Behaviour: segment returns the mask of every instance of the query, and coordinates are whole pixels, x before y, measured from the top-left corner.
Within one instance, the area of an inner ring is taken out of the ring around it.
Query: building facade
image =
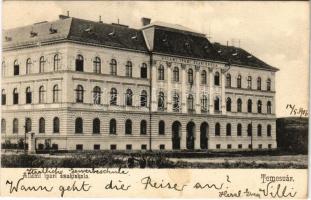
[[[157,22],[150,24],[150,20],[143,18],[143,25],[141,29],[134,29],[124,25],[90,21],[61,15],[59,20],[51,22],[42,22],[27,26],[4,31],[3,36],[1,130],[2,143],[7,140],[16,143],[28,132],[34,132],[36,149],[52,148],[62,150],[97,150],[101,149],[132,150],[183,150],[266,149],[276,148],[275,85],[275,73],[278,69],[272,67],[240,48],[210,42],[204,35],[191,30],[185,27]]]

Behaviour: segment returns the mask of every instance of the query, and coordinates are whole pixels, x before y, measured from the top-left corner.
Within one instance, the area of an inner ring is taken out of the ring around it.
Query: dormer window
[[[5,37],[5,41],[10,42],[8,41],[12,41],[12,37],[6,36]]]
[[[85,32],[92,33],[93,31],[93,27],[90,23],[89,27],[84,30]]]
[[[39,34],[36,32],[35,32],[32,30],[30,33],[30,37],[35,37]]]
[[[138,36],[136,32],[135,35],[130,38],[133,40],[137,40]]]
[[[109,36],[113,37],[117,34],[116,33],[114,28],[113,31],[108,34]]]
[[[49,29],[50,34],[54,34],[57,33],[57,29],[53,28],[52,25],[51,25]]]
[[[185,47],[189,49],[190,47],[190,43],[189,42],[185,42]]]

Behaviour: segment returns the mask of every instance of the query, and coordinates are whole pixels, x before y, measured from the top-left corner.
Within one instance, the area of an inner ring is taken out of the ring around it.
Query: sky
[[[153,20],[182,25],[202,33],[207,34],[212,42],[219,42],[224,44],[228,41],[230,45],[238,46],[240,41],[240,47],[248,51],[269,64],[280,69],[276,74],[276,113],[277,117],[284,117],[290,115],[290,110],[286,109],[286,105],[290,104],[294,105],[298,108],[308,109],[309,85],[309,79],[310,75],[309,66],[309,8],[308,1],[304,2],[243,2],[235,1],[229,2],[203,1],[197,2],[193,1],[189,2],[183,1],[179,2],[151,1],[125,2],[105,1],[107,2],[95,1],[61,1],[57,2],[51,1],[44,1],[39,3],[36,1],[3,1],[3,12],[2,25],[4,29],[27,25],[42,21],[52,21],[57,19],[59,14],[66,14],[69,10],[70,16],[80,18],[92,20],[98,20],[100,15],[103,23],[115,23],[119,20],[121,24],[125,24],[135,28],[141,27],[141,17],[147,17]]]

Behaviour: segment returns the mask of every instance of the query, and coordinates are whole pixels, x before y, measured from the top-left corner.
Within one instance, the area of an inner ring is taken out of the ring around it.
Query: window
[[[146,135],[147,133],[147,124],[146,120],[142,120],[140,124],[140,134],[142,135]]]
[[[127,89],[126,94],[126,105],[128,106],[132,106],[133,102],[132,100],[132,96],[133,94],[131,89]]]
[[[208,108],[207,96],[205,95],[203,95],[201,99],[201,111],[206,112],[207,112]]]
[[[127,119],[125,123],[125,134],[132,134],[132,121],[129,119]]]
[[[242,86],[241,82],[242,78],[241,75],[238,75],[237,80],[237,88],[241,88]]]
[[[53,133],[59,133],[60,131],[60,121],[58,117],[54,117],[53,122]]]
[[[111,119],[109,125],[109,133],[112,134],[116,134],[116,126],[117,124],[115,119]]]
[[[262,144],[259,144],[258,147],[260,149],[262,149]]]
[[[78,54],[75,61],[76,71],[80,71],[83,72],[84,70],[84,60],[83,56],[79,54],[79,56]]]
[[[82,85],[77,85],[76,92],[76,103],[83,103],[84,92],[83,87]]]
[[[214,85],[219,86],[220,84],[220,77],[219,72],[216,72],[214,76]]]
[[[99,134],[100,132],[100,120],[98,118],[94,118],[96,119],[93,119],[93,134]]]
[[[242,112],[242,100],[239,98],[237,101],[237,112]]]
[[[248,136],[252,136],[252,124],[248,124],[247,129]]]
[[[110,150],[116,150],[117,149],[117,145],[113,144],[110,145]]]
[[[261,90],[261,77],[258,77],[257,80],[257,90]]]
[[[118,75],[117,74],[117,61],[115,59],[111,59],[110,66],[110,74],[114,76]]]
[[[130,144],[126,144],[126,150],[132,150],[132,145]]]
[[[251,113],[252,111],[252,100],[250,98],[248,101],[248,112]]]
[[[227,149],[231,149],[232,147],[231,143],[230,145],[229,143],[227,146]]]
[[[252,77],[250,76],[249,75],[247,81],[248,83],[247,89],[248,87],[248,89],[252,89]]]
[[[194,70],[190,69],[188,71],[188,82],[189,84],[193,84],[193,71]]]
[[[187,104],[188,108],[188,111],[193,111],[194,109],[193,100],[194,102],[193,95],[189,94],[188,99],[187,97],[187,102],[188,106]]]
[[[268,101],[267,104],[267,114],[271,114],[272,112],[272,106],[270,101]]]
[[[15,60],[14,63],[14,76],[19,75],[19,65],[17,60]]]
[[[267,136],[270,137],[271,135],[271,125],[269,123],[267,126]]]
[[[250,149],[252,149],[252,144],[249,144],[248,147]]]
[[[101,59],[99,57],[95,57],[93,61],[93,72],[99,74],[101,73]]]
[[[226,87],[231,87],[231,75],[228,73],[226,76]]]
[[[76,150],[80,150],[79,151],[83,150],[83,145],[81,144],[77,144],[76,146]]]
[[[158,80],[164,80],[164,66],[162,65],[160,65],[158,69]]]
[[[2,89],[1,103],[2,105],[6,105],[6,94],[4,89]]]
[[[60,92],[58,85],[54,85],[53,88],[53,103],[58,103],[59,101],[59,90]]]
[[[141,146],[141,150],[147,150],[147,145],[146,144],[142,144]]]
[[[16,134],[18,133],[18,119],[14,118],[13,121],[13,133]]]
[[[96,104],[101,104],[101,88],[97,86],[95,86],[93,90],[93,103]]]
[[[272,145],[270,144],[268,144],[268,149],[271,149],[272,147]]]
[[[164,101],[165,102],[164,92],[163,94],[163,92],[159,92],[158,99],[158,110],[164,110],[165,105]]]
[[[179,68],[178,67],[174,67],[173,72],[173,81],[175,82],[179,82]]]
[[[237,136],[242,136],[242,125],[239,123],[237,126]]]
[[[26,118],[25,123],[25,132],[27,133],[31,131],[32,127],[32,122],[30,118]]]
[[[159,147],[160,150],[164,150],[165,149],[165,145],[164,144],[160,144]]]
[[[143,107],[147,107],[147,92],[144,90],[142,90],[140,98],[140,105]]]
[[[207,83],[207,74],[205,70],[204,69],[201,73],[201,84],[205,84],[204,85]]]
[[[6,133],[6,123],[5,119],[2,119],[1,122],[1,133]]]
[[[131,61],[127,61],[126,66],[126,76],[128,77],[132,77],[132,62]]]
[[[220,136],[220,124],[218,123],[216,123],[215,128],[215,136]]]
[[[39,133],[45,133],[45,119],[44,118],[40,118],[39,121]]]
[[[32,63],[31,59],[29,57],[26,61],[26,74],[30,74],[31,73]]]
[[[257,106],[257,111],[258,113],[262,113],[262,102],[259,100],[258,99]]]
[[[44,56],[41,56],[39,60],[39,73],[43,73],[45,70],[44,71],[45,61],[46,63]]]
[[[39,89],[39,103],[44,103],[45,101],[45,93],[44,86],[40,86]]]
[[[54,56],[53,63],[54,71],[58,71],[60,68],[60,58],[59,54],[55,54]]]
[[[232,112],[231,111],[231,98],[228,97],[226,103],[226,111]]]
[[[219,106],[220,102],[219,97],[216,97],[214,101],[214,111],[219,112],[220,110],[220,104]]]
[[[165,135],[165,123],[162,119],[159,123],[159,135]]]
[[[231,125],[229,122],[226,126],[226,134],[227,136],[231,136]]]
[[[180,110],[180,106],[179,97],[178,93],[175,92],[173,96],[173,111],[175,112],[179,112]]]
[[[100,150],[100,145],[98,144],[94,144],[94,145],[93,149],[96,150]]]
[[[142,63],[141,69],[139,70],[141,70],[140,73],[141,74],[141,78],[147,78],[147,64],[146,63]]]
[[[216,149],[220,149],[221,148],[221,144],[216,144]]]
[[[114,88],[112,88],[110,92],[110,105],[117,105],[117,90]]]
[[[18,104],[19,96],[18,91],[17,93],[17,89],[16,87],[13,91],[13,104]]]
[[[6,71],[6,65],[4,60],[2,63],[2,77],[5,77]]]
[[[262,136],[262,128],[261,124],[258,124],[257,129],[257,136],[260,136],[258,137]]]
[[[239,144],[238,147],[238,149],[242,149],[242,144]]]
[[[78,117],[77,119],[76,117],[75,124],[75,133],[82,134],[83,132],[83,122],[82,118]]]
[[[271,79],[267,79],[267,91],[271,91]]]

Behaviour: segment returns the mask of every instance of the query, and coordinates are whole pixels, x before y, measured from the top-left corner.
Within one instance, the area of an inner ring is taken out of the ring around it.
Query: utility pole
[[[24,128],[25,132],[24,130],[25,134],[24,132],[24,152],[26,155],[26,129],[27,125],[26,122],[27,124],[27,119],[25,119],[25,123]]]

